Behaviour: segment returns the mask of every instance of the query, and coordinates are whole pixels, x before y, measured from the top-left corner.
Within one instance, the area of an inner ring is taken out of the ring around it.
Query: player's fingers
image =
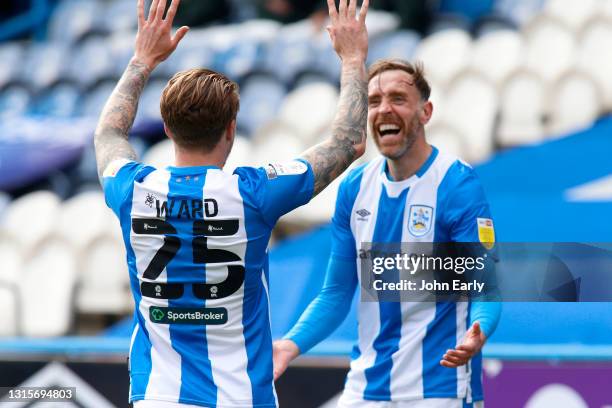
[[[458,350],[465,351],[471,354],[472,353],[474,352],[474,347],[470,345],[460,344],[462,345],[459,345],[454,349]]]
[[[151,21],[155,19],[156,12],[159,1],[160,0],[153,0],[151,3],[151,4],[148,15],[148,21]]]
[[[470,355],[468,352],[461,350],[447,350],[446,354],[455,357],[465,359],[470,357]]]
[[[340,0],[339,3],[339,14],[340,18],[346,17],[347,11],[347,0]]]
[[[357,0],[348,0],[348,17],[352,18],[354,19],[356,15],[356,8]]]
[[[138,27],[139,29],[143,27],[145,23],[144,1],[145,0],[138,0],[137,7],[138,23]]]
[[[363,23],[365,23],[366,17],[369,7],[369,0],[363,0],[363,1],[359,14],[359,21]]]
[[[478,335],[480,335],[481,331],[480,324],[477,320],[476,323],[475,321],[472,327],[472,330],[473,334]]]
[[[449,354],[445,354],[443,357],[443,360],[446,361],[451,362],[451,363],[460,365],[464,363],[465,360],[463,359],[448,355]]]
[[[155,18],[157,20],[162,20],[163,18],[164,12],[167,4],[167,0],[160,0],[156,11]]]
[[[176,48],[180,42],[185,36],[189,30],[190,28],[186,26],[183,26],[178,29],[173,38],[172,41],[174,48]]]
[[[456,368],[459,366],[457,365],[444,360],[441,360],[440,362],[440,366],[441,365],[448,368]]]
[[[172,24],[177,11],[180,4],[180,0],[172,0],[170,6],[166,15],[165,21],[167,21],[171,26]]]
[[[330,18],[332,22],[335,22],[338,18],[338,11],[335,4],[335,0],[327,0],[329,15]]]

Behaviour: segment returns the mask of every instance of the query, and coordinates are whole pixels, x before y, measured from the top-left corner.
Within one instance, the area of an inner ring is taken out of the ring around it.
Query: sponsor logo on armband
[[[290,162],[280,163],[273,163],[269,164],[266,168],[267,177],[271,180],[277,178],[278,176],[295,175],[304,174],[308,169],[305,163],[295,160]]]

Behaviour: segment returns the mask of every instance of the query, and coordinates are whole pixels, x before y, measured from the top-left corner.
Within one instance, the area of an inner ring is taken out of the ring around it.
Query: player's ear
[[[236,126],[237,124],[236,119],[233,119],[227,126],[225,134],[228,141],[228,142],[232,142],[235,136],[236,130]]]
[[[172,140],[174,139],[174,136],[165,123],[164,124],[164,131],[167,137]]]
[[[430,120],[433,113],[433,105],[431,101],[427,101],[422,104],[422,107],[420,115],[420,121],[422,125],[426,125]]]

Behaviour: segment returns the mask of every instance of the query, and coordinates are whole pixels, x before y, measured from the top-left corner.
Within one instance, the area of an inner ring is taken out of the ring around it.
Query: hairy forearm
[[[128,135],[135,118],[139,100],[145,85],[150,75],[150,67],[133,59],[128,66],[118,84],[109,98],[102,112],[94,137],[94,142],[99,176],[101,177],[108,164],[119,158],[136,159],[136,154],[128,142]]]
[[[367,117],[367,86],[365,66],[363,62],[343,64],[340,98],[336,115],[332,127],[332,134],[331,138],[306,151],[302,157],[312,165],[315,176],[314,196],[321,191],[350,166],[353,161],[363,154],[365,148]]]

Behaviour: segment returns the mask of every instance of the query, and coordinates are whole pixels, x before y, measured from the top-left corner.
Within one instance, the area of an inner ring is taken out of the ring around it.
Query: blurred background
[[[126,407],[128,385],[126,358],[132,321],[132,302],[118,222],[106,207],[97,179],[92,140],[97,117],[132,54],[136,25],[134,0],[3,0],[0,4],[0,307],[0,386],[34,385],[77,386],[78,407]],[[372,0],[367,22],[370,38],[369,63],[386,56],[423,61],[433,90],[434,116],[426,131],[430,143],[473,164],[482,180],[491,205],[499,242],[610,242],[612,222],[612,0]],[[242,87],[237,139],[226,170],[291,158],[328,135],[338,96],[340,66],[325,31],[327,13],[324,0],[183,0],[175,23],[193,27],[176,52],[155,71],[143,95],[131,140],[143,161],[160,167],[173,161],[172,147],[164,135],[159,112],[159,98],[166,81],[178,70],[205,66],[225,73]],[[485,393],[489,407],[570,408],[612,408],[612,313],[608,303],[506,303],[499,328],[485,347]],[[329,253],[329,228],[338,182],[308,204],[282,218],[275,231],[271,248],[271,296],[274,337],[280,337],[289,329],[321,286]],[[354,310],[337,332],[302,359],[277,383],[281,407],[330,407],[343,384],[356,327]],[[377,156],[372,143],[361,162]]]

